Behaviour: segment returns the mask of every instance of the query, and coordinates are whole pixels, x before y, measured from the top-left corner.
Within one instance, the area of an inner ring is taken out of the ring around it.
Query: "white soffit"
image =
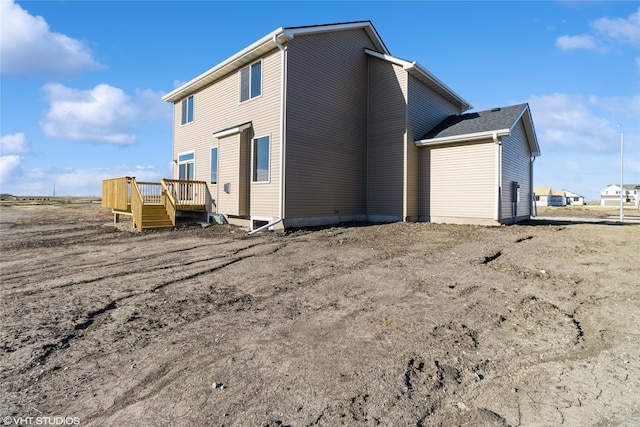
[[[228,128],[219,131],[212,134],[214,135],[211,135],[215,138],[220,138],[236,134],[241,132],[251,127],[253,123],[250,122]]]

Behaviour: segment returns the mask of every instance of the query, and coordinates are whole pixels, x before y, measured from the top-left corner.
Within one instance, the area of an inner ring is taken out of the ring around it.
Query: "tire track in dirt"
[[[24,374],[37,366],[43,366],[54,352],[69,347],[70,342],[78,338],[79,332],[88,328],[95,323],[99,317],[117,308],[121,302],[147,294],[153,293],[163,288],[198,277],[214,273],[234,264],[251,258],[272,255],[287,245],[275,243],[266,243],[269,247],[263,251],[251,252],[251,249],[258,247],[263,250],[263,243],[256,242],[234,250],[230,253],[214,258],[218,260],[224,257],[225,261],[212,267],[205,268],[189,274],[161,282],[143,291],[124,295],[110,300],[98,309],[90,311],[84,316],[85,320],[75,324],[72,332],[60,338],[56,342],[43,345],[32,359],[33,360],[19,371]],[[180,268],[183,264],[177,263],[171,266],[165,268],[171,272]],[[135,271],[135,274],[145,274],[146,272]],[[114,277],[108,277],[100,280],[110,279]],[[246,250],[250,253],[243,254]],[[126,273],[121,277],[127,277]]]
[[[73,271],[67,272],[66,277],[78,274],[82,276],[83,280],[71,280],[65,283],[49,285],[45,282],[38,281],[39,288],[7,293],[7,295],[15,298],[47,292],[54,293],[58,290],[79,285],[85,285],[118,278],[123,279],[130,276],[131,282],[140,282],[142,278],[147,279],[152,279],[156,276],[171,273],[175,269],[186,266],[193,266],[205,262],[232,257],[261,243],[252,243],[244,246],[229,253],[214,256],[206,255],[199,259],[189,255],[188,252],[204,249],[212,246],[204,245],[170,251],[161,251],[145,254],[142,258],[138,255],[134,258],[104,264],[94,263],[88,265],[80,265]],[[33,279],[33,275],[31,271],[27,274],[14,276],[12,269],[4,268],[0,279],[16,288],[27,286],[31,283],[23,283],[15,279],[23,278]],[[172,256],[177,253],[185,254],[186,260],[176,259]],[[93,277],[85,278],[87,269],[92,269]],[[127,266],[135,266],[137,269],[125,270]],[[58,265],[53,265],[50,269],[59,269]],[[121,271],[111,272],[117,266]],[[69,256],[65,254],[60,257],[64,258]],[[41,272],[47,272],[44,268]],[[54,281],[61,279],[56,277]]]

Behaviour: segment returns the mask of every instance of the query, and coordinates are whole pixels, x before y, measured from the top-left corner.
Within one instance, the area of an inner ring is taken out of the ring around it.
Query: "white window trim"
[[[189,95],[181,100],[179,104],[180,114],[180,119],[181,125],[179,126],[186,126],[192,124],[195,120],[195,99],[194,95]],[[186,101],[187,103],[187,117],[188,115],[188,100],[189,98],[193,98],[193,100],[192,105],[193,103],[192,112],[192,120],[184,123],[182,123],[182,103]]]
[[[267,184],[271,182],[271,157],[272,147],[271,134],[264,135],[256,136],[251,139],[251,147],[250,145],[251,153],[251,184]],[[255,162],[254,155],[254,144],[255,140],[265,137],[269,137],[269,144],[268,167],[268,179],[265,181],[253,181],[254,173],[254,168]]]
[[[195,150],[188,150],[190,151],[181,152],[177,153],[176,162],[176,179],[180,179],[179,176],[179,165],[182,163],[187,163],[192,162],[194,165],[194,181],[196,176],[195,170],[196,162],[196,154]],[[180,161],[180,156],[188,154],[190,154],[193,153],[193,158],[192,160],[184,161]]]
[[[238,96],[239,104],[243,104],[262,97],[264,89],[264,78],[263,80],[264,64],[262,58],[257,60],[238,70]],[[257,63],[261,63],[260,84],[260,95],[254,96],[256,97],[251,97],[251,67]],[[249,69],[249,98],[243,101],[241,92],[242,88],[242,84],[241,71],[247,68]]]
[[[255,230],[254,223],[256,221],[260,221],[267,222],[267,224],[269,224],[273,222],[273,217],[259,216],[252,216],[254,215],[250,216],[250,226],[251,230]],[[273,230],[273,226],[268,228],[270,229],[268,230]]]

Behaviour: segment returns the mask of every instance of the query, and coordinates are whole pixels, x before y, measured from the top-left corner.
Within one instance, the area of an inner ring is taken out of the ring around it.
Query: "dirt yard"
[[[339,227],[252,236],[233,226],[185,227],[177,230],[134,233],[112,225],[112,219],[97,203],[4,202],[0,205],[2,317],[0,414],[6,426],[28,417],[60,417],[84,426],[339,426],[486,426],[638,426],[640,422],[640,225],[554,222],[504,227],[457,226],[422,223]]]

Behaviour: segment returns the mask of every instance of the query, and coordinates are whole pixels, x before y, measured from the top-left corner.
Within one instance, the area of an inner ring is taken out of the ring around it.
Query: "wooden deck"
[[[205,211],[206,195],[207,188],[205,181],[198,181],[163,179],[159,183],[149,182],[137,182],[134,177],[121,177],[103,180],[102,191],[102,206],[113,210],[115,223],[119,221],[120,215],[132,215],[134,227],[141,232],[147,229],[168,228],[175,227],[176,211]]]

